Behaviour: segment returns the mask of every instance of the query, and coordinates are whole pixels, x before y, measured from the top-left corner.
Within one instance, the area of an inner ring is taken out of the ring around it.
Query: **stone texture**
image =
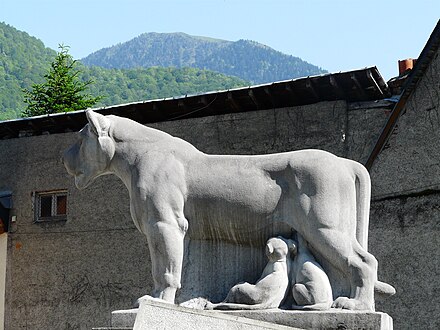
[[[351,105],[348,111],[348,119],[346,134],[346,142],[347,152],[346,157],[357,161],[363,164],[365,164],[380,134],[385,122],[388,118],[391,112],[390,106],[386,107],[385,106],[388,102],[379,101],[379,102],[358,103],[360,104]]]
[[[389,199],[372,201],[371,210],[370,239],[369,248],[379,259],[378,277],[395,286],[397,291],[396,295],[385,300],[376,300],[376,308],[393,316],[395,329],[440,329],[439,309],[440,303],[440,292],[438,280],[440,273],[440,194],[425,195],[410,197],[399,196]]]
[[[440,48],[427,69],[425,74],[420,80],[417,87],[410,96],[400,117],[397,126],[384,149],[379,155],[372,167],[373,195],[379,197],[416,193],[429,190],[440,190],[440,81]]]
[[[228,311],[222,312],[229,315],[251,318],[257,320],[263,320],[277,324],[304,329],[313,329],[328,330],[339,329],[356,330],[360,329],[371,330],[393,330],[393,320],[388,314],[376,312],[356,312],[332,309],[328,311],[287,311],[279,310],[257,311]]]
[[[242,317],[235,315],[228,315],[213,311],[209,311],[195,310],[150,300],[141,300],[138,314],[133,328],[134,330],[157,329],[175,329],[186,330],[209,329],[215,330],[234,329],[246,330],[269,329],[289,329],[294,330],[294,328],[267,322]]]
[[[138,313],[139,308],[133,308],[135,309],[113,311],[111,314],[111,325],[113,328],[120,327],[131,327],[134,325],[136,317]]]
[[[290,311],[278,309],[247,311],[200,311],[153,301],[142,300],[139,315],[136,320],[136,310],[118,311],[112,313],[112,329],[119,328],[130,328],[136,323],[139,329],[247,329],[250,324],[251,329],[277,329],[279,325],[281,329],[313,329],[332,330],[336,329],[355,330],[361,329],[370,330],[393,330],[393,320],[388,314],[376,312],[355,312],[333,309],[326,311]],[[225,316],[232,317],[229,321]]]
[[[347,105],[345,101],[337,101],[333,102],[326,102],[289,108],[278,108],[270,110],[248,112],[179,120],[167,122],[160,122],[149,126],[162,130],[170,134],[181,138],[197,147],[201,151],[213,154],[261,154],[281,152],[311,148],[318,148],[343,157],[346,155],[345,136],[347,132]]]

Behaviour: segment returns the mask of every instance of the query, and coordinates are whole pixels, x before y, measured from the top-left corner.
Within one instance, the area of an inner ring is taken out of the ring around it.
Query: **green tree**
[[[69,46],[59,45],[59,51],[55,59],[51,64],[50,68],[44,76],[45,80],[42,84],[33,84],[31,90],[24,89],[24,101],[28,106],[22,113],[22,117],[28,117],[53,113],[67,112],[72,111],[85,109],[94,105],[103,98],[100,96],[94,97],[86,92],[88,88],[93,82],[91,79],[83,81],[79,78],[80,71],[77,67],[77,62],[68,52]]]

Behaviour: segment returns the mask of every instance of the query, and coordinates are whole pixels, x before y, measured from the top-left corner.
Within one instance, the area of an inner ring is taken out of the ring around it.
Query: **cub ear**
[[[269,254],[273,254],[274,250],[274,247],[271,241],[269,240],[266,245],[267,246],[267,250]]]
[[[295,241],[291,239],[289,239],[288,238],[287,243],[291,256],[295,256],[297,253],[297,245]]]
[[[86,116],[89,123],[89,125],[93,133],[95,133],[98,137],[107,136],[108,136],[108,133],[110,125],[110,120],[104,116],[100,114],[96,113],[91,110],[87,110],[86,112]]]

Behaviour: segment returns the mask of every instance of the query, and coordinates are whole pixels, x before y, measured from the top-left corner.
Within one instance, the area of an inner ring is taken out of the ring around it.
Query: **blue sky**
[[[440,17],[440,0],[390,0],[346,1],[338,0],[289,0],[234,0],[78,0],[74,1],[44,0],[0,0],[0,20],[42,40],[46,46],[55,49],[60,42],[70,46],[70,53],[76,58],[81,58],[96,50],[129,40],[145,32],[180,32],[230,40],[248,39],[260,42],[284,53],[296,56],[332,72],[346,71],[376,65],[386,81],[397,74],[397,61],[403,58],[417,58]]]

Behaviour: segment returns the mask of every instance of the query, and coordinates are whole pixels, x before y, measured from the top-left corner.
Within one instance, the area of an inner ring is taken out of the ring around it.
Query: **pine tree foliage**
[[[83,81],[79,78],[80,71],[77,67],[77,63],[68,52],[69,46],[60,45],[58,54],[55,59],[51,64],[49,71],[44,76],[45,82],[33,85],[31,90],[24,89],[25,98],[24,100],[28,107],[22,113],[22,117],[28,117],[54,113],[66,112],[85,109],[93,106],[103,97],[99,96],[93,96],[87,92],[88,87],[94,82],[90,79]]]

